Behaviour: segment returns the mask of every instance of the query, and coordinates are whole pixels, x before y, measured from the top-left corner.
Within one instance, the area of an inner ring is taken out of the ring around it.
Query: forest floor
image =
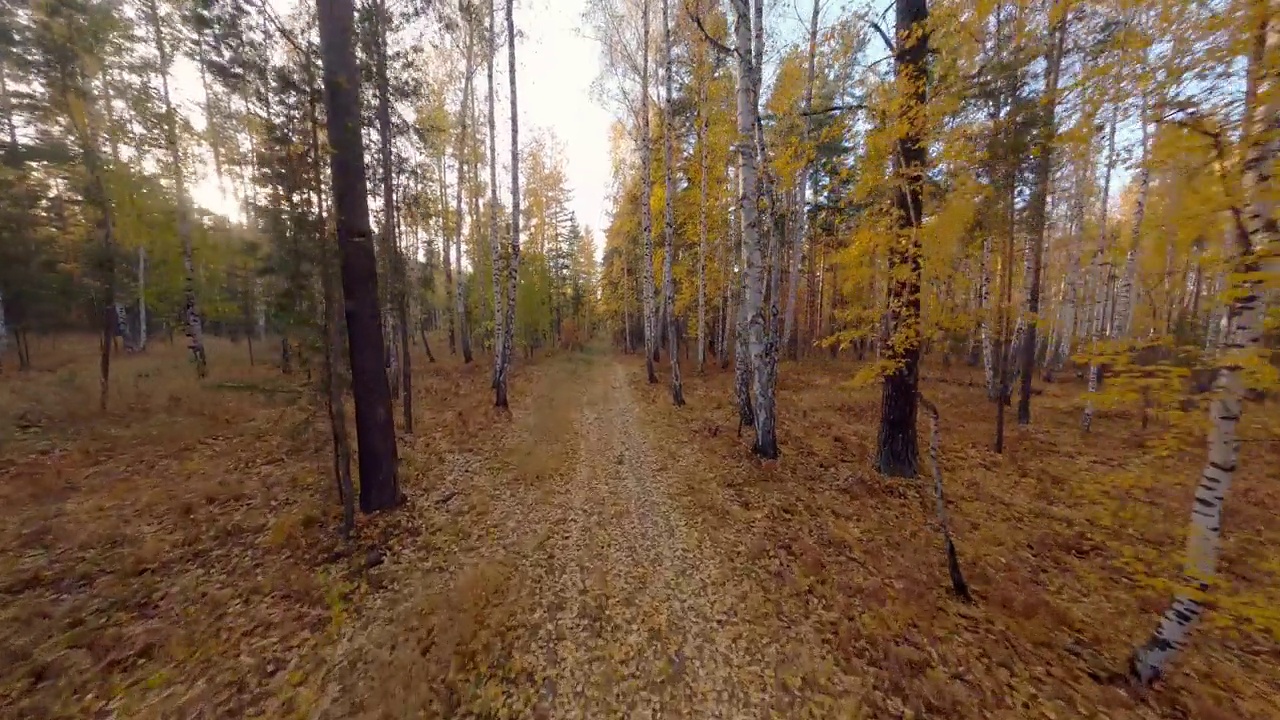
[[[761,465],[749,456],[749,431],[737,437],[728,372],[685,369],[687,408],[673,409],[666,386],[645,384],[640,360],[593,349],[518,364],[509,415],[492,410],[487,362],[465,366],[436,340],[437,364],[415,363],[416,432],[400,439],[405,507],[359,521],[352,544],[341,543],[322,407],[299,367],[287,377],[269,362],[249,366],[246,344],[212,343],[210,379],[198,383],[181,349],[158,342],[144,354],[116,358],[110,411],[100,414],[91,339],[34,342],[35,370],[20,374],[7,361],[0,386],[0,718],[118,717],[835,718],[1270,718],[1280,704],[1280,496],[1280,415],[1274,401],[1246,407],[1241,472],[1228,500],[1221,580],[1208,621],[1165,683],[1143,698],[1103,680],[1152,628],[1176,577],[1203,446],[1196,430],[1159,416],[1145,430],[1130,407],[1103,409],[1088,437],[1079,431],[1080,384],[1052,384],[1035,398],[1031,428],[1009,427],[1005,454],[991,452],[994,410],[967,368],[927,370],[923,388],[942,410],[942,459],[956,541],[976,602],[963,604],[949,594],[941,546],[923,484],[880,477],[871,470],[879,391],[847,387],[856,365],[822,358],[780,368],[780,463]]]

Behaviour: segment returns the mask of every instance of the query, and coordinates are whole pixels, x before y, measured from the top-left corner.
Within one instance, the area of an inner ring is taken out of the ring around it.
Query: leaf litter
[[[780,373],[781,462],[763,467],[734,434],[728,372],[686,378],[687,408],[671,409],[664,387],[646,385],[639,364],[587,352],[522,364],[513,379],[511,416],[491,411],[487,369],[447,359],[418,371],[418,434],[400,439],[406,507],[360,521],[353,545],[341,545],[322,417],[301,393],[242,391],[260,384],[285,387],[274,368],[229,366],[214,371],[237,391],[195,385],[177,353],[152,352],[118,362],[118,373],[145,372],[150,382],[120,391],[119,409],[100,419],[73,402],[90,380],[54,375],[21,386],[0,377],[8,424],[0,457],[0,497],[6,509],[0,565],[2,648],[0,717],[625,718],[1133,717],[1270,718],[1280,694],[1275,548],[1280,491],[1264,475],[1277,461],[1274,442],[1247,443],[1238,501],[1230,505],[1219,606],[1165,686],[1143,699],[1099,681],[1149,629],[1175,578],[1196,452],[1146,453],[1160,429],[1136,433],[1137,420],[1118,410],[1101,414],[1094,436],[1079,436],[1077,387],[1049,385],[1037,405],[1036,426],[1012,430],[1006,456],[989,452],[990,410],[978,388],[925,382],[942,412],[942,458],[956,540],[978,602],[966,606],[949,595],[939,539],[917,488],[869,473],[876,419],[874,392],[844,388],[849,365],[809,362]],[[1276,426],[1263,408],[1247,439],[1266,439]]]

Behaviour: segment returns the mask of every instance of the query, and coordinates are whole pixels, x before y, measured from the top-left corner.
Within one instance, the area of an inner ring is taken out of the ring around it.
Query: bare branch
[[[896,52],[895,44],[890,37],[875,20],[870,20],[869,23],[870,27],[879,35],[888,50],[892,53]]]
[[[868,110],[867,106],[859,102],[854,104],[840,105],[833,105],[823,108],[801,112],[799,116],[812,116],[843,112],[853,110]]]
[[[703,22],[701,15],[693,11],[692,7],[686,4],[685,9],[689,17],[694,23],[708,44],[717,54],[725,56],[732,56],[734,51],[722,42],[713,37],[706,28]]]

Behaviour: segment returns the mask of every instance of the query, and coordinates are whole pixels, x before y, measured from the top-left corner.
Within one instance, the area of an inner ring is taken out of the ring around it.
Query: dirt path
[[[579,464],[561,477],[544,519],[555,532],[534,564],[529,591],[537,595],[534,604],[545,621],[536,636],[546,678],[540,707],[556,718],[622,717],[742,717],[769,702],[760,689],[770,686],[764,648],[734,618],[729,597],[718,585],[724,575],[722,560],[697,544],[686,519],[668,496],[654,447],[641,428],[636,403],[621,366],[611,361],[593,364],[577,424]]]
[[[737,611],[743,591],[733,585],[732,565],[696,541],[695,526],[671,496],[654,441],[646,435],[624,367],[610,357],[581,358],[544,380],[502,441],[506,458],[450,458],[449,465],[469,473],[451,483],[471,497],[457,521],[467,529],[451,565],[404,580],[400,597],[385,598],[367,624],[347,637],[335,661],[345,667],[328,689],[328,716],[393,717],[407,713],[449,717],[630,718],[735,718],[767,716],[774,702],[776,644],[764,640]]]

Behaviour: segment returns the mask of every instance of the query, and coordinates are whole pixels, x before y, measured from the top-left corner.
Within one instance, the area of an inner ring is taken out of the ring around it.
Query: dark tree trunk
[[[425,352],[430,363],[435,363],[436,361],[430,348],[428,338],[428,332],[424,319],[424,323],[420,328],[421,339]]]
[[[1030,424],[1030,402],[1034,370],[1042,269],[1047,223],[1047,207],[1052,171],[1052,152],[1056,129],[1056,111],[1058,76],[1066,29],[1065,22],[1059,18],[1046,60],[1046,84],[1038,127],[1038,151],[1035,156],[1035,183],[1029,207],[1030,254],[1027,263],[1027,324],[1021,352],[1020,395],[1017,422],[1022,425]]]
[[[927,156],[922,137],[928,40],[925,25],[928,15],[926,0],[897,0],[896,26],[898,45],[895,55],[895,72],[909,94],[904,103],[901,120],[906,125],[898,141],[899,170],[903,177],[896,192],[895,202],[899,231],[889,254],[890,279],[888,312],[895,332],[903,335],[888,345],[885,355],[894,367],[883,381],[877,462],[879,471],[890,476],[916,477],[918,464],[918,446],[916,426],[920,348],[920,303],[921,253],[919,230],[921,223],[922,192]]]
[[[383,368],[383,333],[378,303],[376,259],[373,251],[360,121],[359,75],[353,44],[354,7],[351,0],[317,0],[327,115],[334,202],[355,407],[360,480],[360,507],[365,513],[392,508],[401,501],[397,475],[397,453],[389,387]]]

